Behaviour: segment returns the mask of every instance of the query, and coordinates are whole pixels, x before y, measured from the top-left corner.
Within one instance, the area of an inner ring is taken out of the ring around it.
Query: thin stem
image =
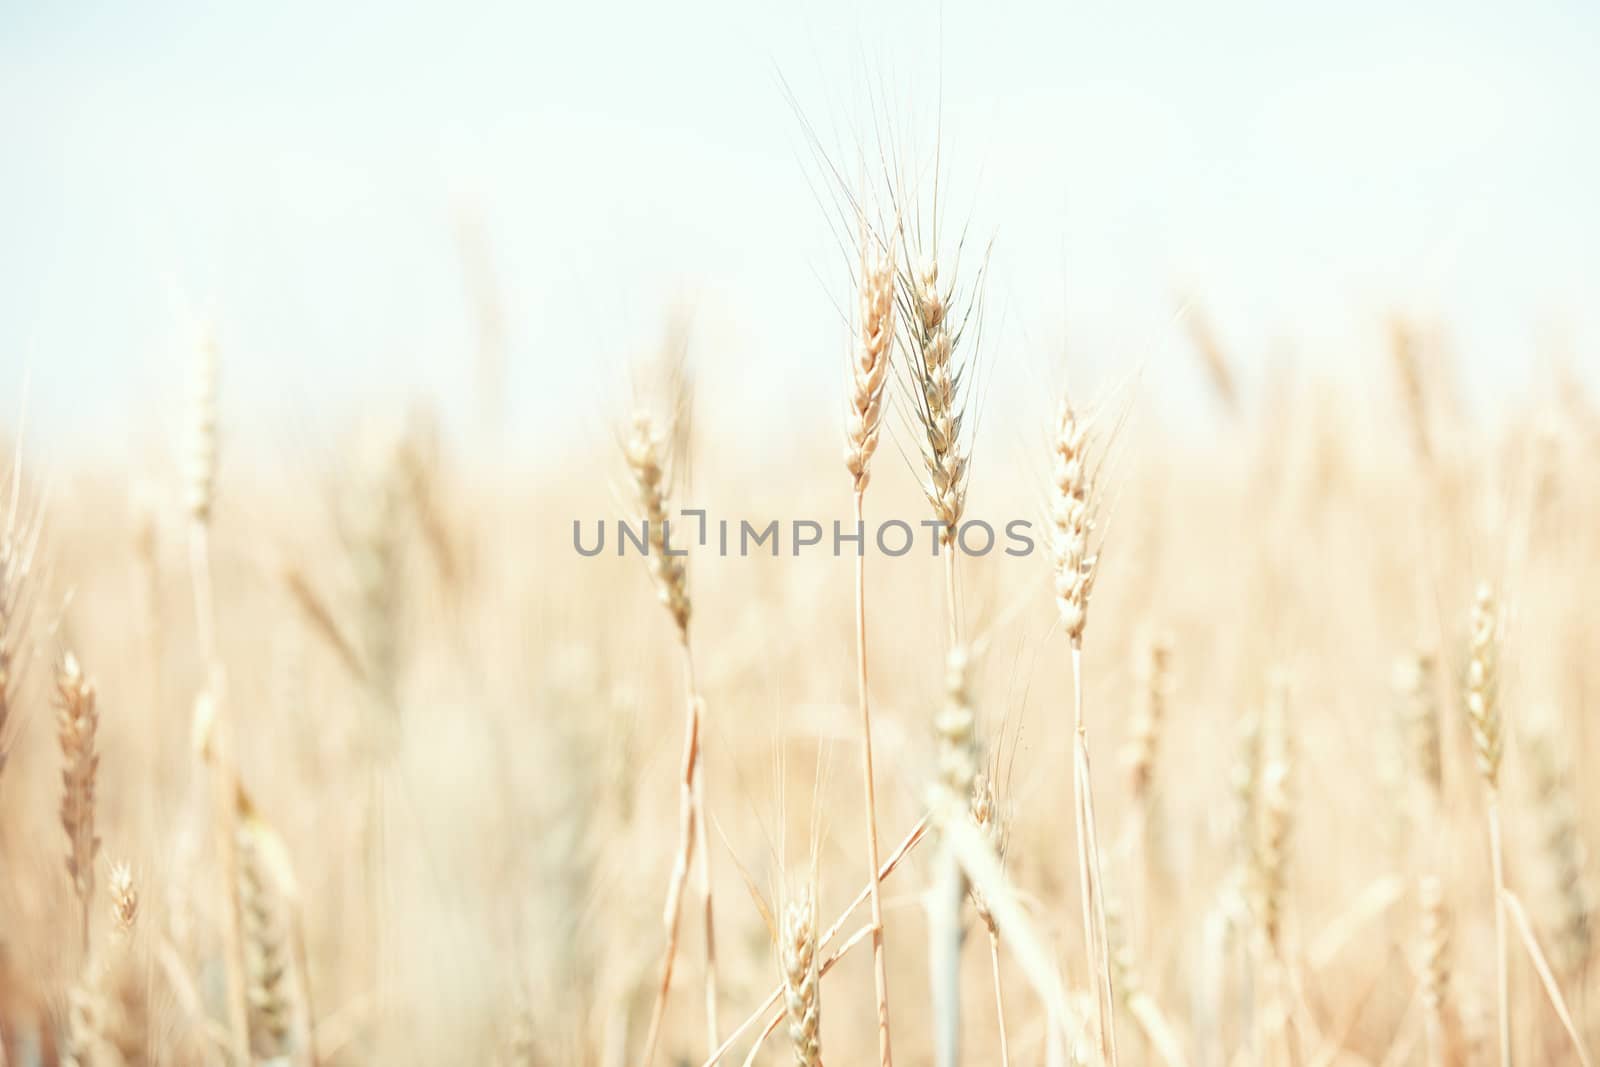
[[[682,897],[697,838],[695,830],[696,817],[695,784],[698,763],[700,722],[699,701],[693,690],[692,660],[686,656],[689,684],[684,747],[679,780],[680,794],[680,824],[679,845],[673,866],[663,918],[667,940],[656,997],[647,1031],[642,1063],[646,1067],[651,1064],[658,1044],[668,994],[670,990],[680,931]]]
[[[1114,1067],[1117,1063],[1113,995],[1110,979],[1103,894],[1098,890],[1102,883],[1101,866],[1095,829],[1089,757],[1082,691],[1082,643],[1075,639],[1072,645],[1074,716],[1074,797],[1077,814],[1078,848],[1086,957],[1089,977],[1097,986],[1100,1046],[1103,1058]]]
[[[716,948],[709,846],[705,802],[705,775],[702,755],[698,743],[693,768],[691,797],[693,805],[693,822],[698,852],[697,873],[703,894],[703,913],[706,959],[704,999],[706,1010],[708,1048],[714,1048],[718,1039]],[[686,682],[687,698],[697,720],[703,708],[697,691],[693,658],[685,631],[682,644]],[[702,733],[698,720],[695,727],[697,737]]]
[[[745,1031],[760,1021],[761,1017],[778,1003],[784,990],[780,986],[773,990],[757,1009],[735,1028],[701,1067],[712,1067],[732,1046]],[[925,836],[929,824],[928,817],[924,815],[902,841],[879,869],[877,881],[886,879],[910,851]],[[871,879],[868,885],[864,886],[846,909],[818,939],[819,948],[832,940],[859,907],[868,900],[871,892]],[[851,941],[834,952],[822,965],[820,973],[824,974],[855,942],[857,938],[852,937]],[[775,1028],[782,1017],[781,1011],[756,1041],[756,1049]]]
[[[1498,788],[1491,788],[1488,803],[1488,818],[1495,897],[1495,910],[1497,993],[1500,1063],[1502,1067],[1512,1067],[1508,957],[1506,930],[1504,866]]]
[[[1000,1052],[1000,1067],[1010,1066],[1005,1010],[1001,978],[999,948],[999,936],[997,928],[991,927],[989,931],[990,950],[999,1034]]]
[[[209,533],[207,523],[197,520],[190,525],[190,565],[196,612],[197,638],[206,675],[205,690],[213,702],[215,714],[209,726],[212,762],[213,822],[222,880],[224,958],[227,981],[227,1009],[232,1050],[238,1062],[249,1062],[249,1020],[248,997],[237,893],[238,879],[235,833],[237,781],[231,762],[229,715],[218,682],[221,671],[217,656],[216,621],[209,548]]]
[[[956,578],[956,557],[957,547],[953,535],[944,547],[948,550],[944,553],[945,573],[945,601],[948,641],[951,648],[955,647],[959,640],[959,629],[957,617]]]
[[[930,951],[929,955],[930,991],[935,1040],[934,1063],[939,1067],[958,1067],[961,1009],[960,986],[960,954],[962,938],[961,915],[967,884],[958,857],[942,831],[929,908]]]
[[[870,711],[868,689],[867,645],[865,615],[864,548],[859,545],[855,563],[855,623],[858,667],[857,678],[858,700],[861,718],[865,800],[875,987],[878,1018],[879,1059],[881,1067],[891,1067],[892,1060],[890,1034],[886,963],[880,888],[877,874],[880,865]],[[864,491],[858,490],[854,496],[854,515],[858,531],[864,529]]]

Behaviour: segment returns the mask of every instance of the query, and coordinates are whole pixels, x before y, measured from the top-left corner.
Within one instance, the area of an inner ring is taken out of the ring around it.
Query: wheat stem
[[[1100,859],[1096,835],[1082,687],[1082,655],[1081,638],[1074,638],[1072,647],[1074,718],[1074,765],[1073,784],[1077,831],[1080,884],[1088,977],[1096,984],[1101,1054],[1107,1063],[1116,1065],[1115,1013],[1108,955],[1103,895],[1098,891],[1102,881]]]
[[[886,955],[880,890],[876,874],[880,865],[868,682],[865,604],[864,551],[858,551],[855,563],[855,617],[858,703],[861,717],[865,814],[868,853],[875,992],[877,1005],[879,1060],[881,1067],[890,1067],[892,1061],[889,1016]],[[854,495],[854,514],[858,530],[863,528],[864,493],[858,490]]]
[[[991,926],[988,932],[999,1036],[1001,1067],[1009,1067],[1010,1063],[1003,991],[1001,976],[998,929]]]

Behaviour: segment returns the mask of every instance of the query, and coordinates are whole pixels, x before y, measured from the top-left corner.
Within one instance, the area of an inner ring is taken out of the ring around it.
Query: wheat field
[[[51,462],[22,418],[8,426],[0,520],[0,1035],[6,1064],[848,1064],[1407,1065],[1584,1063],[1599,1034],[1590,853],[1599,632],[1586,610],[1600,579],[1600,419],[1577,378],[1554,373],[1527,400],[1463,403],[1444,325],[1395,315],[1334,375],[1310,361],[1280,368],[1252,388],[1198,305],[1178,310],[1189,382],[1209,383],[1198,425],[1173,428],[1154,414],[1174,363],[1137,361],[1091,388],[1073,351],[1034,354],[1054,379],[1034,396],[993,395],[987,368],[1009,354],[978,327],[990,283],[980,251],[939,243],[929,204],[892,179],[877,200],[845,182],[820,198],[844,220],[838,275],[838,392],[778,458],[756,465],[718,416],[715,371],[698,370],[697,334],[674,323],[607,402],[606,426],[554,458],[489,455],[444,428],[426,399],[351,424],[311,469],[287,478],[228,442],[228,345],[197,337],[173,462]],[[911,550],[885,550],[883,523],[903,523]]]

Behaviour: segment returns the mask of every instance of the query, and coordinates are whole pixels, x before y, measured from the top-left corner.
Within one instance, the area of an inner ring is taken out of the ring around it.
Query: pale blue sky
[[[1332,360],[1369,338],[1376,315],[1393,304],[1441,314],[1453,324],[1479,394],[1523,386],[1540,336],[1567,335],[1594,377],[1600,320],[1590,308],[1600,277],[1600,16],[1592,3],[1094,4],[894,4],[733,2],[618,5],[24,5],[0,1],[0,411],[30,368],[33,424],[98,444],[169,422],[196,317],[215,323],[223,345],[228,419],[268,437],[301,419],[366,409],[421,388],[437,390],[458,414],[471,404],[473,332],[454,231],[460,205],[473,204],[487,224],[511,338],[508,407],[524,446],[594,430],[608,415],[603,382],[653,336],[674,301],[693,307],[697,341],[726,384],[700,407],[741,411],[764,427],[835,395],[841,334],[829,310],[843,283],[779,72],[832,147],[847,151],[873,91],[898,124],[929,145],[942,77],[944,143],[953,183],[995,245],[993,402],[1003,406],[1068,340],[1089,379],[1146,355],[1175,393],[1199,385],[1168,321],[1174,284],[1197,284],[1247,366],[1285,336]]]

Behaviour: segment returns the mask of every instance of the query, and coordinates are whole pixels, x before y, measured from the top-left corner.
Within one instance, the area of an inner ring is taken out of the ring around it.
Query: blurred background
[[[704,416],[770,428],[835,403],[845,332],[834,310],[847,281],[805,125],[835,162],[850,164],[878,122],[927,161],[941,130],[952,214],[994,245],[988,336],[998,405],[1067,350],[1082,381],[1143,364],[1161,371],[1160,413],[1184,426],[1202,408],[1203,378],[1177,348],[1184,297],[1204,308],[1248,387],[1272,361],[1296,352],[1335,373],[1395,309],[1448,323],[1470,396],[1529,389],[1550,360],[1571,361],[1593,381],[1597,318],[1588,299],[1600,272],[1600,144],[1592,135],[1600,72],[1591,59],[1600,13],[1585,3],[1349,3],[1307,12],[1267,3],[1092,5],[1042,3],[864,5],[826,0],[813,4],[277,5],[269,12],[172,3],[0,6],[0,235],[0,384],[11,407],[29,375],[33,427],[56,449],[106,448],[175,418],[185,362],[202,324],[215,328],[225,355],[224,413],[237,442],[281,449],[292,425],[368,409],[375,397],[432,393],[455,429],[492,393],[517,447],[551,449],[607,429],[616,370],[656,341],[669,311],[687,311],[697,358],[717,368]],[[477,374],[485,342],[503,352],[503,389]]]

